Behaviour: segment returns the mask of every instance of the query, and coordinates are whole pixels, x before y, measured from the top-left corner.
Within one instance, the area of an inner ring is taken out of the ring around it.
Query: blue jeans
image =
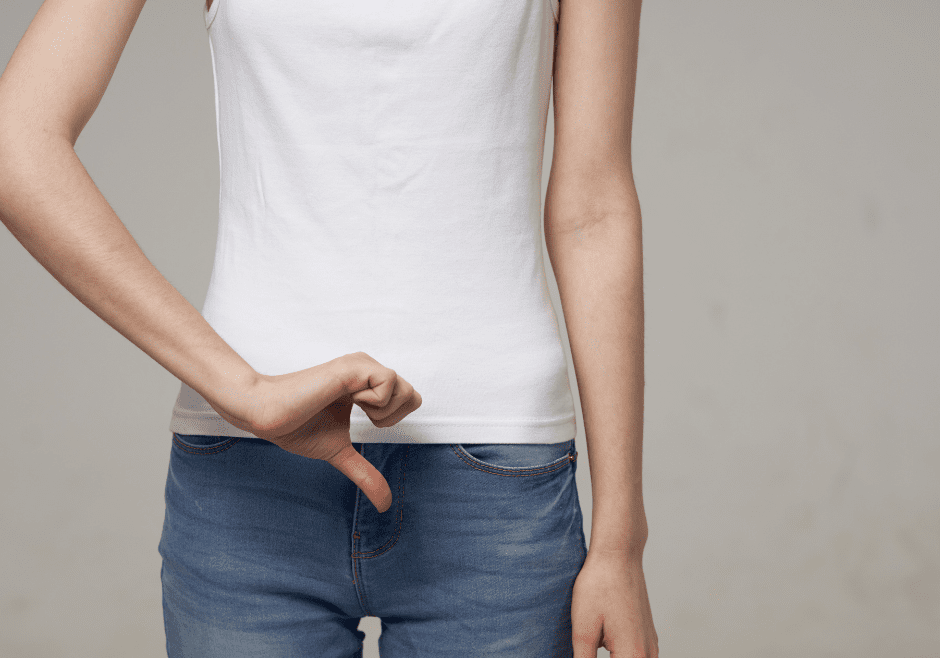
[[[173,434],[165,496],[166,515],[159,547],[168,658],[264,657],[361,658],[364,633],[357,629],[362,616],[381,617],[380,652],[383,658],[462,657],[492,656],[553,658],[573,656],[570,612],[572,588],[587,553],[575,476],[577,455],[574,439],[554,444],[458,444],[354,443],[354,447],[386,477],[394,496],[390,509],[382,515],[351,481],[325,461],[300,457],[263,439]]]

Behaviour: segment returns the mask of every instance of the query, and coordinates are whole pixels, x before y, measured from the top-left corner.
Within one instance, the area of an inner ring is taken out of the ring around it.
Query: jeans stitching
[[[451,444],[451,448],[456,455],[463,461],[470,466],[478,470],[489,473],[504,476],[515,477],[539,475],[553,472],[565,467],[576,460],[577,456],[577,451],[568,454],[565,460],[556,465],[547,465],[543,467],[533,467],[529,470],[519,471],[505,467],[501,467],[493,465],[486,465],[468,460],[466,456],[461,453],[456,444]]]
[[[367,558],[376,557],[389,550],[396,544],[401,535],[403,524],[403,507],[402,503],[403,491],[403,482],[406,470],[405,468],[406,458],[411,446],[410,445],[405,448],[405,455],[402,459],[401,471],[399,481],[399,488],[398,503],[399,507],[398,522],[395,535],[378,548],[367,552],[356,551],[354,554],[355,557]]]
[[[380,547],[367,552],[357,550],[361,537],[358,531],[354,532],[355,543],[352,555],[355,566],[353,576],[354,583],[359,591],[361,606],[367,616],[374,616],[370,609],[366,593],[362,584],[362,575],[360,559],[376,557],[390,550],[397,542],[401,535],[403,526],[403,489],[407,457],[412,446],[408,445],[402,458],[400,475],[399,479],[398,502],[399,510],[396,534]],[[361,498],[357,497],[361,503]]]
[[[198,455],[215,454],[227,450],[235,445],[241,439],[238,437],[232,437],[227,441],[219,445],[205,448],[188,445],[182,442],[174,435],[172,438],[174,444],[182,450],[190,454]]]

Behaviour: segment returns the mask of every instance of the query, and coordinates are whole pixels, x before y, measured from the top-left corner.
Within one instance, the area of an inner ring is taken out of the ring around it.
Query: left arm
[[[641,212],[632,172],[631,139],[641,0],[561,0],[554,77],[555,107],[555,145],[545,205],[545,240],[557,282],[581,399],[593,493],[592,529],[588,555],[574,584],[571,613],[575,657],[595,656],[597,647],[604,646],[614,655],[658,658],[658,645],[642,568],[642,555],[648,532],[642,496],[641,468],[644,394],[644,323]]]
[[[633,178],[630,148],[637,55],[640,0],[626,0],[598,4],[581,0],[563,0],[555,67],[555,145],[545,204],[545,242],[559,288],[582,406],[594,500],[590,550],[621,551],[637,557],[642,551],[647,533],[641,486],[641,464],[644,390],[644,321],[640,206]]]
[[[644,323],[641,226],[638,200],[633,207],[615,211],[606,219],[567,231],[546,228],[546,243],[558,285],[579,389],[593,494],[592,522],[590,552],[617,552],[637,561],[641,558],[648,532],[642,494],[642,458],[644,383]]]

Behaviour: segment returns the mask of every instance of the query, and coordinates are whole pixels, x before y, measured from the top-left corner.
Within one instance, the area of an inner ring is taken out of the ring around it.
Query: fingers
[[[365,395],[369,391],[363,391],[352,396],[353,401],[362,409],[377,427],[390,427],[398,422],[421,406],[422,398],[408,382],[397,377],[395,387],[386,404],[376,403]]]
[[[373,424],[377,427],[389,427],[398,423],[398,422],[421,406],[422,400],[420,395],[415,391],[411,396],[405,399],[401,406],[390,415],[382,418],[373,419]]]
[[[397,385],[398,376],[395,371],[384,366],[364,352],[357,352],[343,357],[345,372],[342,378],[349,393],[358,394],[356,398],[381,407],[386,406]]]
[[[352,399],[367,415],[377,427],[387,427],[393,425],[421,406],[421,397],[410,383],[398,376],[395,371],[382,365],[363,351],[343,356],[345,369],[343,379]]]
[[[340,471],[355,484],[359,487],[380,513],[387,511],[390,507],[392,502],[392,494],[389,485],[381,473],[350,444],[349,444],[327,461]]]

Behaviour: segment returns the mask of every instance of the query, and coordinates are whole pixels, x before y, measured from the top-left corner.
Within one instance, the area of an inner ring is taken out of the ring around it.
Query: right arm
[[[198,311],[154,268],[83,167],[73,147],[100,101],[146,0],[45,0],[18,45],[0,79],[0,219],[27,251],[84,305],[182,381],[201,394],[218,413],[235,426],[252,433],[255,424],[253,399],[262,377],[217,334]]]
[[[357,403],[378,427],[390,427],[421,405],[421,397],[405,379],[360,351],[300,371],[274,376],[260,375],[217,334],[204,318],[152,265],[98,189],[74,152],[74,144],[101,99],[145,0],[45,0],[0,77],[0,219],[32,256],[89,309],[203,397],[219,415],[233,425],[299,455],[328,461],[361,488],[381,513],[390,509],[392,495],[386,479],[351,444],[349,428],[351,406]]]

